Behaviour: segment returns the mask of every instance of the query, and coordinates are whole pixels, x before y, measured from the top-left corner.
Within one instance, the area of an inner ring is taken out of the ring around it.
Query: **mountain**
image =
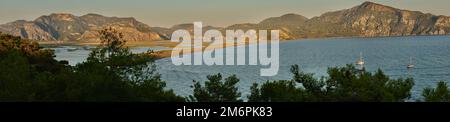
[[[383,36],[396,36],[419,35],[438,35],[449,34],[450,30],[450,18],[446,16],[438,16],[415,11],[403,10],[370,2],[365,2],[362,4],[349,9],[326,13],[318,17],[314,17],[306,22],[305,31],[301,31],[295,34],[306,35],[306,38],[311,37],[325,37],[348,36],[360,36],[364,37]]]
[[[272,17],[264,20],[257,24],[270,27],[273,26],[277,27],[278,26],[295,26],[304,24],[304,23],[309,19],[301,15],[290,13],[291,14],[286,14],[279,17]]]
[[[181,29],[187,30],[190,34],[192,38],[193,37],[194,31],[194,24],[192,23],[185,23],[181,24],[173,25],[172,27],[168,28],[156,27],[152,27],[151,29],[159,33],[168,39],[170,39],[171,36],[174,31]],[[215,29],[217,30],[221,30],[225,29],[221,27],[207,26],[204,25],[202,28],[202,31],[205,32],[208,30]]]
[[[1,32],[5,32],[16,36],[20,36],[23,38],[31,39],[36,40],[56,40],[57,35],[56,31],[49,28],[44,27],[42,27],[46,25],[40,25],[37,23],[27,21],[23,20],[16,20],[18,21],[11,22],[6,24],[0,25],[0,30]]]
[[[73,41],[77,40],[90,41],[98,41],[98,35],[97,31],[104,28],[110,27],[115,29],[120,32],[124,33],[124,38],[131,41],[159,40],[166,38],[164,35],[160,35],[158,32],[152,31],[151,27],[132,18],[106,17],[101,15],[95,14],[89,14],[81,16],[75,16],[71,14],[60,13],[56,14],[45,15],[40,17],[32,21],[19,20],[2,25],[0,25],[0,31],[1,31],[25,38],[35,40],[50,40]]]
[[[280,39],[283,40],[299,39],[302,36],[299,36],[292,32],[296,32],[298,30],[302,30],[305,24],[306,21],[307,23],[308,18],[304,17],[305,16],[289,13],[291,14],[286,14],[279,17],[271,17],[262,21],[257,24],[248,23],[240,24],[235,24],[227,27],[224,29],[236,30],[234,29],[250,30],[248,29],[263,30],[280,30]]]
[[[238,29],[247,30],[251,29],[260,30],[280,30],[280,39],[285,40],[308,38],[339,37],[365,37],[388,36],[428,35],[441,35],[450,34],[450,17],[446,16],[440,16],[427,13],[399,9],[371,2],[365,2],[360,5],[347,9],[325,13],[319,16],[315,17],[309,19],[301,15],[291,13],[276,17],[272,17],[265,19],[258,23],[246,23],[236,24],[225,27],[204,26],[203,31],[210,29],[217,29],[225,34],[225,30],[234,30]],[[42,16],[33,21],[20,20],[0,25],[0,31],[9,33],[26,38],[36,40],[81,40],[94,41],[98,40],[98,35],[96,31],[106,27],[112,27],[124,33],[126,39],[134,41],[149,40],[157,40],[170,39],[172,32],[178,29],[185,29],[189,31],[193,34],[193,23],[175,25],[170,28],[155,27],[151,27],[132,18],[107,17],[96,14],[89,14],[78,17],[70,14],[52,14],[47,16]]]
[[[387,36],[397,36],[420,35],[444,35],[450,33],[450,17],[446,16],[438,16],[415,11],[403,10],[371,2],[365,2],[360,5],[347,9],[325,13],[320,16],[309,19],[300,15],[292,14],[288,14],[277,17],[272,17],[264,20],[257,24],[246,23],[244,24],[237,24],[227,27],[227,29],[264,29],[268,30],[275,29],[280,30],[280,39],[288,40],[291,39],[314,38],[333,37],[364,37]]]

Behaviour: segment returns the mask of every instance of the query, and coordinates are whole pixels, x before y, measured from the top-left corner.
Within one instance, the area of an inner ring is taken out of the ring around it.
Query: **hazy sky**
[[[129,17],[134,17],[138,20],[152,26],[156,26],[169,27],[175,24],[186,23],[191,23],[194,21],[202,21],[204,25],[222,26],[226,26],[237,23],[256,23],[268,17],[279,16],[288,13],[294,13],[303,15],[309,18],[315,16],[317,16],[325,12],[339,10],[349,8],[358,5],[367,0],[0,0],[0,24],[20,19],[32,20],[42,15],[47,15],[51,13],[70,13],[78,16],[90,13],[98,13],[106,16]],[[450,15],[450,0],[369,0],[371,1],[403,9],[416,10],[441,15]]]

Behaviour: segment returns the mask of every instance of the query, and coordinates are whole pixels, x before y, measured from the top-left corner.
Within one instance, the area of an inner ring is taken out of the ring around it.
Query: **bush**
[[[189,96],[188,100],[190,101],[207,102],[238,102],[243,101],[238,98],[242,95],[238,92],[238,88],[235,86],[239,81],[239,79],[234,75],[231,76],[227,78],[226,77],[224,82],[220,81],[222,80],[222,76],[219,72],[219,74],[206,76],[209,81],[205,81],[205,85],[204,87],[198,82],[194,81],[194,91],[193,95]]]
[[[255,83],[251,88],[251,94],[248,98],[249,103],[250,102],[298,102],[307,100],[306,98],[308,97],[306,93],[303,89],[296,88],[296,86],[295,82],[286,80],[281,80],[279,81],[269,81],[265,83],[264,83],[259,89],[258,84]]]
[[[441,81],[437,83],[437,87],[435,88],[425,88],[422,94],[422,95],[425,99],[426,102],[450,102],[450,89],[449,91],[447,84],[443,81]]]
[[[122,34],[110,28],[100,31],[102,44],[90,53],[88,60],[73,67],[60,63],[54,59],[53,51],[41,49],[37,43],[15,37],[9,35],[1,34],[0,39],[0,70],[0,97],[0,101],[100,101],[104,102],[119,101],[185,101],[182,97],[175,95],[172,90],[164,90],[165,82],[161,80],[152,62],[156,59],[143,54],[132,54],[124,45],[126,41],[122,39]]]
[[[262,101],[267,102],[290,101],[322,101],[326,102],[335,101],[351,101],[380,102],[399,102],[404,101],[410,98],[410,90],[414,84],[412,79],[391,79],[380,70],[373,74],[364,70],[357,70],[353,65],[348,65],[345,67],[328,68],[328,77],[324,77],[320,79],[313,78],[313,74],[303,73],[297,65],[293,65],[290,70],[294,74],[292,81],[276,81],[264,83],[260,89],[254,84],[251,89],[252,93],[249,97],[249,101]],[[296,82],[302,84],[298,88],[293,82]]]

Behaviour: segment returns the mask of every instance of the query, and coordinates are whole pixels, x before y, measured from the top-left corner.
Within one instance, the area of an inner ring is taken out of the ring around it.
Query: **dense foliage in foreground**
[[[249,101],[267,102],[274,101],[368,101],[395,102],[404,101],[411,96],[410,91],[414,84],[413,80],[409,78],[407,79],[391,79],[380,70],[379,70],[373,74],[364,70],[359,70],[351,65],[347,65],[346,67],[338,68],[337,67],[328,69],[329,77],[318,79],[313,78],[313,74],[304,73],[300,71],[298,65],[293,65],[291,71],[294,75],[293,79],[289,81],[278,81],[268,82],[264,84],[259,88],[257,84],[253,85],[251,96],[249,96]],[[300,83],[303,87],[296,88],[294,83]]]
[[[44,50],[36,43],[13,36],[0,33],[0,101],[131,101],[156,102],[173,101],[212,102],[239,102],[244,101],[242,97],[247,97],[249,102],[304,102],[317,101],[321,102],[344,101],[402,102],[410,98],[410,92],[414,84],[413,79],[409,78],[403,79],[391,79],[380,70],[374,73],[358,69],[351,65],[344,67],[334,67],[328,69],[328,77],[314,78],[313,74],[303,73],[297,65],[292,66],[291,71],[294,77],[290,80],[269,81],[262,84],[253,84],[250,95],[242,96],[236,86],[240,81],[235,75],[225,78],[220,74],[208,76],[204,84],[194,81],[193,88],[194,93],[186,98],[175,95],[173,91],[165,89],[165,82],[160,79],[160,75],[156,71],[153,62],[156,58],[151,52],[140,54],[132,54],[124,45],[123,35],[110,28],[99,32],[101,36],[102,44],[92,51],[86,61],[75,66],[69,66],[66,61],[56,61],[52,50]],[[450,90],[445,82],[439,82],[437,88],[426,88],[423,93],[424,101],[437,102],[450,102]]]
[[[38,44],[12,36],[2,34],[0,38],[0,101],[184,101],[184,98],[177,96],[171,91],[164,90],[165,84],[155,70],[155,67],[150,64],[154,61],[154,58],[140,54],[132,54],[127,48],[123,47],[124,41],[121,34],[111,29],[105,29],[100,32],[102,36],[102,45],[96,48],[89,56],[86,62],[81,63],[75,66],[70,66],[64,63],[68,62],[59,62],[54,59],[54,53],[50,50],[44,50],[40,48]]]

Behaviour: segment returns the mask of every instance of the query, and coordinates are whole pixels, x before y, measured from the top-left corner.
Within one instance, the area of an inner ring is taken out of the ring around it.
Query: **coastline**
[[[171,48],[171,49],[181,43],[179,42],[172,42],[169,40],[155,40],[151,41],[132,41],[126,42],[125,46],[128,47],[153,47],[158,46],[162,47]],[[387,38],[400,37],[421,36],[450,36],[450,35],[446,34],[448,35],[415,35],[393,36],[382,36],[366,37],[362,36],[340,37],[334,37],[312,38],[305,38],[290,40],[280,40],[280,42],[299,41],[317,41],[331,39],[336,39],[357,38]],[[49,46],[95,46],[100,45],[100,42],[93,42],[71,41],[66,41],[62,42],[60,41],[40,41],[38,42],[40,45]],[[194,53],[200,51],[206,51],[209,50],[204,47],[225,48],[231,46],[238,46],[243,44],[226,44],[226,42],[223,43],[223,46],[217,45],[210,45],[210,43],[205,43],[204,41],[203,46],[201,50],[197,48],[195,48],[189,53],[188,54]],[[171,57],[171,50],[164,50],[162,51],[158,51],[156,55],[159,58],[166,58]],[[248,42],[247,40],[245,44],[249,43]]]
[[[157,46],[164,47],[172,49],[176,47],[177,45],[181,43],[182,42],[172,42],[169,40],[156,40],[154,41],[134,41],[126,42],[125,46],[128,47],[153,47]],[[42,46],[49,46],[47,47],[56,46],[97,46],[101,44],[100,42],[83,42],[75,41],[69,42],[49,41],[40,41],[42,42],[37,42]],[[190,53],[186,53],[189,54],[201,51],[206,51],[211,49],[209,48],[223,48],[231,46],[235,46],[244,45],[242,44],[228,44],[225,42],[221,45],[212,45],[209,43],[205,43],[204,41],[202,48],[193,48]],[[172,50],[164,50],[160,51],[157,51],[155,56],[161,59],[164,58],[168,58],[172,56]],[[247,40],[245,44],[249,43],[247,42]],[[184,55],[186,54],[182,54],[180,55]],[[205,48],[208,47],[208,49]],[[182,47],[185,48],[187,47]]]
[[[126,42],[125,46],[128,47],[139,47],[154,46],[158,46],[171,48],[175,47],[178,43],[172,42],[169,41],[171,40],[156,40],[152,41],[130,41]],[[49,46],[97,46],[101,44],[100,42],[92,42],[74,41],[62,41],[64,42],[58,41],[37,41],[40,45]]]

